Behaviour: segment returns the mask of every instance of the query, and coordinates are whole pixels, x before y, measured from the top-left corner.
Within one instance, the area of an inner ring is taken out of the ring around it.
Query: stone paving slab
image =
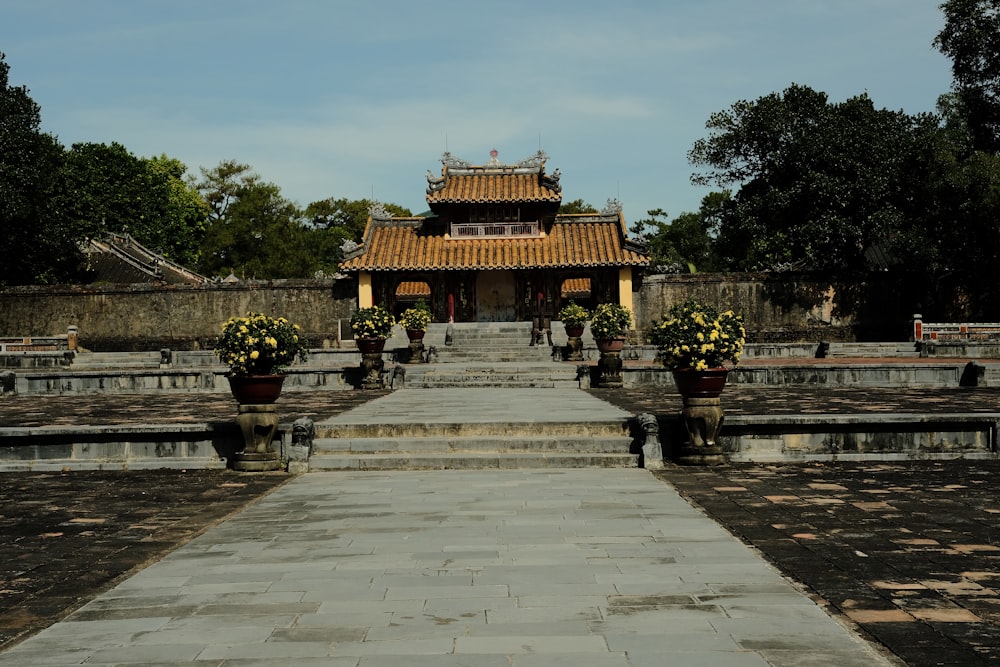
[[[801,583],[833,613],[857,625],[871,639],[883,644],[908,665],[1000,665],[1000,503],[995,488],[1000,462],[994,461],[920,461],[896,463],[728,466],[698,470],[670,466],[657,474],[731,532],[758,550],[785,573]],[[763,618],[752,605],[738,605],[756,618]]]
[[[667,485],[644,470],[565,470],[356,473],[313,473],[293,479],[232,518],[217,525],[36,636],[0,654],[0,665],[50,664],[341,664],[346,665],[417,664],[412,656],[427,656],[426,664],[517,665],[769,665],[826,664],[837,666],[887,664],[868,645],[827,615],[758,556],[696,510]],[[514,539],[520,529],[541,526],[552,539],[543,543]],[[782,618],[781,623],[761,624],[761,617]]]

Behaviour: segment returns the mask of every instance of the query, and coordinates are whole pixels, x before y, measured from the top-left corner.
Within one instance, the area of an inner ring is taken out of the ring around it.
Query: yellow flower
[[[709,367],[708,366],[707,362],[703,359],[699,360],[695,366],[695,369],[700,371],[701,370],[705,370]]]
[[[252,360],[256,360],[260,355],[259,351],[255,350],[254,350],[250,353],[250,357]]]

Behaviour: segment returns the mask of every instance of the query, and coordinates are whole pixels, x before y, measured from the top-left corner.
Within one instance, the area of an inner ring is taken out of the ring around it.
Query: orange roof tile
[[[516,203],[531,202],[561,202],[561,192],[545,183],[540,172],[529,173],[495,172],[487,172],[457,175],[448,174],[443,188],[427,192],[426,200],[429,204],[444,203],[483,203],[506,202]]]
[[[414,298],[421,297],[428,298],[432,295],[430,287],[426,282],[416,281],[404,281],[399,284],[396,289],[395,297],[410,297]]]
[[[353,257],[349,257],[340,266],[345,271],[500,269],[536,267],[581,267],[640,266],[649,264],[649,256],[628,242],[623,235],[624,223],[619,215],[584,215],[558,218],[546,236],[496,239],[451,239],[423,232],[419,219],[370,220],[366,230],[364,243]]]

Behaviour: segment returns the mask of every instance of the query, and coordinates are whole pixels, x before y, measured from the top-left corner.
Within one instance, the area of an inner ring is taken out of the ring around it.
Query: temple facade
[[[361,245],[346,248],[341,270],[358,276],[358,306],[383,305],[397,314],[420,298],[430,305],[436,321],[529,321],[539,316],[552,317],[571,299],[590,308],[599,303],[615,302],[632,308],[635,272],[650,263],[643,245],[629,239],[621,207],[613,201],[600,213],[559,215],[562,196],[559,171],[545,172],[546,155],[542,152],[514,164],[501,164],[494,149],[487,164],[476,166],[445,152],[440,176],[427,172],[426,200],[431,214],[397,219],[378,206],[372,208]]]

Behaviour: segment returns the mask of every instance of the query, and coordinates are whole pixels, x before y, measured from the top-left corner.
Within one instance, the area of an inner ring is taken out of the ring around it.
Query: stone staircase
[[[156,369],[160,367],[161,356],[160,352],[76,352],[71,365],[72,369],[82,371],[98,371],[110,369]]]
[[[526,322],[505,323],[454,323],[451,344],[445,344],[444,329],[429,331],[426,346],[434,345],[434,364],[406,364],[404,386],[408,388],[487,387],[529,388],[580,387],[576,364],[561,362],[561,349],[567,340],[562,325],[557,322],[553,327],[553,346],[546,340],[539,344],[531,345],[531,324]]]
[[[864,358],[868,359],[889,358],[919,358],[921,354],[913,342],[861,342],[857,343],[843,342],[830,343],[827,358]]]
[[[582,392],[567,390],[528,390],[529,395],[506,398],[515,392],[466,388],[437,390],[403,390],[378,400],[392,402],[380,407],[371,403],[358,409],[372,412],[318,422],[308,465],[309,470],[388,470],[637,467],[638,455],[632,452],[633,446],[628,415]],[[564,412],[566,403],[586,404],[572,413]],[[400,408],[406,411],[407,418],[397,418]]]

